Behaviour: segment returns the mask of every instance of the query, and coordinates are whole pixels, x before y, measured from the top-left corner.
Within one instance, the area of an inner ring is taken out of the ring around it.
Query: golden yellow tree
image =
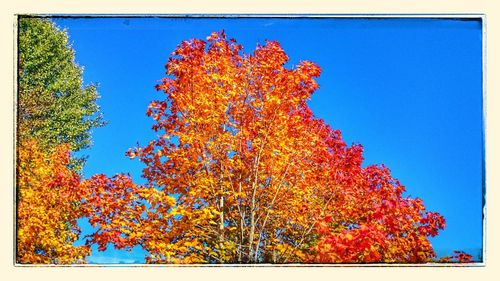
[[[18,199],[17,206],[17,262],[25,264],[59,264],[84,263],[86,256],[90,254],[90,246],[74,246],[73,244],[78,238],[80,231],[76,220],[84,215],[81,206],[81,199],[84,194],[81,188],[79,175],[68,169],[70,154],[66,145],[57,146],[54,152],[48,154],[41,150],[36,141],[26,141],[18,145],[17,172]]]

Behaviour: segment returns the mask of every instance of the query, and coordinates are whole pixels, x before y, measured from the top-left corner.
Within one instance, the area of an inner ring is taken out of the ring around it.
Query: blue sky
[[[447,228],[431,241],[438,255],[451,255],[453,250],[463,250],[472,254],[477,261],[483,245],[482,223],[483,169],[482,74],[482,33],[480,21],[443,19],[274,18],[150,18],[58,18],[54,20],[59,27],[67,29],[79,64],[84,66],[84,83],[98,82],[101,97],[99,103],[108,125],[93,131],[93,147],[82,152],[89,156],[84,172],[87,177],[97,173],[111,175],[128,171],[139,184],[145,181],[140,178],[142,166],[137,160],[130,160],[124,156],[125,151],[138,143],[143,144],[156,137],[151,129],[152,121],[144,115],[149,102],[163,96],[153,88],[164,75],[164,66],[170,54],[181,41],[192,38],[204,38],[214,31],[224,30],[229,38],[234,38],[244,46],[243,52],[252,52],[258,43],[263,44],[266,40],[277,40],[290,58],[290,67],[302,60],[315,61],[322,69],[322,75],[318,80],[320,87],[312,97],[309,104],[315,114],[342,132],[346,143],[361,143],[364,147],[365,164],[384,163],[407,189],[407,196],[422,198],[427,208],[442,214],[447,222]],[[104,252],[94,251],[88,262],[99,263],[143,263],[144,250],[136,248],[131,252],[110,249]],[[84,233],[91,229],[86,222],[81,221]]]

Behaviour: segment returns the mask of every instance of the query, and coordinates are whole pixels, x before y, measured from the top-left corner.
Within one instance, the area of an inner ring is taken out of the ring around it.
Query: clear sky
[[[109,176],[128,171],[137,183],[145,183],[140,177],[142,166],[139,161],[126,158],[124,154],[127,149],[155,138],[151,120],[145,114],[149,101],[164,98],[153,88],[165,74],[164,66],[171,53],[182,40],[197,38],[205,39],[211,32],[224,29],[229,38],[234,38],[244,46],[243,52],[252,52],[257,44],[264,44],[266,40],[277,40],[290,58],[290,67],[302,60],[314,61],[322,68],[322,74],[318,81],[321,87],[313,95],[309,104],[316,116],[324,119],[333,127],[341,130],[346,143],[361,143],[364,147],[365,164],[384,163],[407,189],[407,196],[422,198],[428,210],[438,212],[445,217],[447,228],[431,241],[438,255],[451,255],[454,250],[464,250],[480,261],[483,242],[483,184],[482,41],[481,20],[430,19],[278,18],[149,18],[59,18],[53,19],[60,28],[67,28],[79,64],[84,66],[84,83],[98,82],[101,97],[99,103],[108,125],[93,131],[93,147],[82,152],[89,156],[84,172],[86,177],[102,172]],[[89,263],[143,263],[144,251],[138,247],[129,252],[110,249],[101,253],[94,248]],[[83,234],[88,233],[91,227],[82,219]]]

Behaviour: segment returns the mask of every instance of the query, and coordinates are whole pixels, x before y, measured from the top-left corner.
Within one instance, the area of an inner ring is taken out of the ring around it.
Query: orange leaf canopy
[[[353,262],[427,262],[436,256],[428,239],[444,227],[444,219],[437,213],[427,212],[421,200],[403,197],[404,188],[383,165],[362,167],[362,145],[347,146],[338,131],[314,116],[306,101],[319,86],[315,80],[320,74],[320,66],[305,60],[292,69],[285,67],[288,57],[277,42],[268,42],[250,54],[244,54],[241,46],[221,32],[211,34],[206,41],[195,39],[181,43],[166,64],[167,76],[156,88],[165,92],[165,100],[152,101],[146,113],[156,121],[153,127],[159,137],[143,147],[138,147],[128,152],[130,157],[138,157],[146,166],[142,173],[148,184],[137,186],[123,179],[117,184],[95,177],[93,186],[100,186],[99,197],[109,194],[107,203],[115,200],[116,204],[97,204],[96,214],[105,214],[106,219],[96,217],[94,221],[105,226],[94,239],[103,247],[110,241],[121,247],[140,245],[149,252],[148,263],[285,263],[308,262],[320,263]]]
[[[67,168],[71,158],[67,145],[61,145],[56,147],[54,152],[47,153],[41,149],[36,141],[28,140],[19,144],[18,148],[17,183],[18,188],[17,215],[17,261],[21,263],[34,264],[62,264],[85,263],[85,257],[90,254],[90,247],[84,246],[74,246],[73,244],[78,238],[80,231],[76,220],[84,216],[81,200],[84,196],[85,190],[81,188],[79,175]]]

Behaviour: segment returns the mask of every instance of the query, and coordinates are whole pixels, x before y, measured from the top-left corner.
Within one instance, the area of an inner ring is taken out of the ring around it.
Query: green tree
[[[48,19],[32,17],[20,17],[18,23],[18,72],[17,137],[17,261],[21,263],[83,263],[86,256],[90,254],[90,246],[77,246],[73,244],[79,237],[80,231],[76,221],[84,215],[81,200],[86,187],[81,184],[79,172],[83,165],[83,158],[70,157],[70,153],[90,146],[91,140],[90,129],[104,125],[97,103],[98,95],[95,85],[83,86],[83,69],[76,64],[74,51],[70,45],[65,31],[61,31]]]
[[[58,144],[68,144],[70,150],[75,151],[89,147],[91,143],[90,128],[98,127],[104,124],[97,104],[98,94],[95,85],[84,86],[82,77],[83,69],[75,61],[74,51],[69,44],[68,36],[65,31],[61,31],[49,20],[44,18],[20,17],[18,23],[18,117],[18,142],[31,138],[36,139],[41,147],[50,151]]]

